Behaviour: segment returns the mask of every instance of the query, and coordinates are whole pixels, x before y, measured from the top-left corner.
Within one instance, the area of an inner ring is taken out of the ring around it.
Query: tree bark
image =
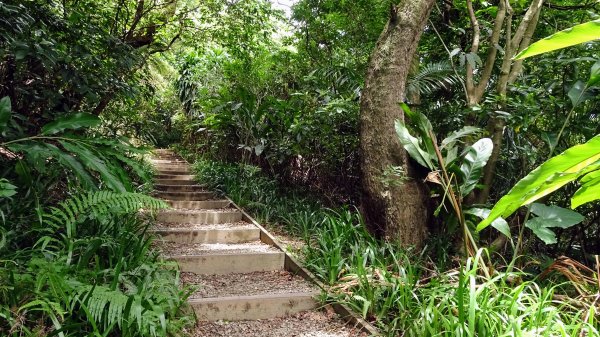
[[[391,16],[378,41],[370,61],[361,98],[360,141],[363,194],[362,201],[362,210],[369,227],[391,240],[396,240],[405,245],[422,246],[426,237],[429,214],[429,199],[427,190],[418,171],[399,142],[394,127],[395,120],[404,120],[404,115],[399,103],[404,101],[406,81],[417,46],[435,0],[404,0],[392,7]],[[402,168],[409,179],[399,186],[384,183],[384,171],[391,166],[398,166]]]

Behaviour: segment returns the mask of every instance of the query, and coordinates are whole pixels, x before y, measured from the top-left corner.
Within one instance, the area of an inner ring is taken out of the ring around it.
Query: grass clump
[[[576,295],[582,286],[561,278],[541,279],[535,275],[514,269],[488,269],[490,276],[483,276],[479,262],[487,251],[480,249],[475,256],[446,270],[441,270],[424,253],[407,250],[392,242],[385,242],[375,239],[366,229],[361,216],[354,208],[327,209],[312,198],[299,192],[280,188],[275,181],[264,176],[257,167],[245,165],[230,165],[201,160],[194,165],[199,180],[225,193],[241,206],[246,208],[260,220],[302,237],[306,243],[303,256],[305,265],[328,286],[327,295],[329,300],[344,303],[378,326],[385,335],[418,337],[437,336],[525,336],[564,337],[599,336],[600,326],[598,312],[598,287],[593,285],[587,295]],[[597,282],[597,273],[590,277]]]

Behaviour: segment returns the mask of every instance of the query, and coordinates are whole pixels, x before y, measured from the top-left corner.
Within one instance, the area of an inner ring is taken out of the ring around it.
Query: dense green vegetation
[[[207,160],[199,160],[194,167],[200,181],[229,196],[239,205],[248,210],[261,222],[273,229],[301,237],[306,244],[303,250],[296,252],[312,272],[327,285],[327,300],[345,303],[376,324],[385,335],[394,336],[401,332],[406,336],[576,336],[581,335],[598,336],[599,324],[595,309],[584,306],[586,296],[592,295],[598,284],[584,280],[585,275],[590,278],[595,272],[580,265],[582,274],[564,268],[578,266],[575,261],[568,259],[556,260],[541,277],[533,277],[537,266],[525,266],[523,270],[503,266],[490,272],[490,277],[482,275],[479,257],[487,258],[489,253],[483,249],[454,268],[454,258],[435,246],[422,252],[404,248],[396,243],[379,241],[368,232],[362,219],[355,209],[341,208],[327,208],[315,201],[314,197],[299,190],[290,191],[268,177],[255,166],[225,164]],[[566,273],[567,279],[561,277],[560,272]],[[518,262],[529,262],[523,257]]]
[[[186,290],[180,289],[177,268],[159,258],[147,232],[153,216],[135,215],[141,207],[150,213],[166,205],[142,194],[151,191],[151,169],[144,159],[151,147],[173,147],[194,163],[200,180],[225,193],[277,231],[302,238],[307,246],[298,255],[328,287],[328,299],[347,303],[391,336],[600,336],[598,257],[600,250],[599,74],[598,5],[596,1],[431,1],[432,7],[406,80],[402,117],[392,126],[398,132],[390,138],[411,160],[379,168],[381,185],[390,191],[401,191],[404,184],[420,184],[428,194],[431,221],[416,229],[428,235],[419,247],[407,247],[395,233],[364,220],[364,193],[361,167],[361,107],[370,58],[387,23],[398,19],[394,0],[298,0],[287,15],[265,0],[223,1],[170,0],[78,1],[0,0],[0,335],[17,336],[177,336],[192,319],[185,311]],[[574,26],[548,40],[541,39]]]

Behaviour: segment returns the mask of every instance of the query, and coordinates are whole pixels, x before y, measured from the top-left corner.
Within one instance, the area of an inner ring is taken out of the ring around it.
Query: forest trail
[[[318,302],[314,299],[319,293],[319,288],[305,279],[286,270],[285,255],[280,249],[261,240],[261,229],[249,219],[227,199],[220,199],[195,182],[189,164],[169,150],[156,150],[152,162],[156,168],[155,195],[167,201],[174,208],[158,213],[155,232],[161,236],[159,244],[164,255],[178,263],[181,271],[182,283],[198,287],[188,300],[198,319],[198,324],[190,336],[269,336],[338,337],[361,336],[357,329],[349,328],[333,313],[328,313],[318,310]]]

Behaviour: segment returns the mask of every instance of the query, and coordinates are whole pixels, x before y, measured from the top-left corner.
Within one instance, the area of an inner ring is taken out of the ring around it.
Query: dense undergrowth
[[[151,189],[149,164],[141,160],[148,150],[138,146],[154,139],[157,124],[163,121],[164,111],[178,103],[173,95],[153,99],[154,94],[163,92],[152,78],[160,64],[154,56],[173,39],[169,31],[173,25],[152,26],[158,17],[165,19],[163,5],[141,1],[137,7],[133,1],[58,1],[25,0],[21,1],[0,1],[0,336],[176,336],[191,319],[183,312],[187,293],[180,289],[176,266],[162,260],[151,245],[153,238],[147,231],[153,220],[136,216],[141,208],[149,212],[165,207],[164,203],[140,193]],[[133,6],[137,15],[121,15]]]
[[[34,192],[18,200],[23,209],[16,207],[15,200],[0,198],[2,220],[0,224],[0,325],[1,336],[175,336],[191,319],[184,314],[187,292],[179,287],[177,265],[162,260],[151,244],[155,238],[146,231],[152,223],[152,217],[141,217],[136,214],[140,208],[150,211],[167,207],[163,202],[141,194],[109,191],[87,192],[75,191],[64,201],[51,207]]]
[[[455,262],[454,268],[441,268],[424,252],[408,251],[392,242],[383,242],[376,239],[366,230],[360,215],[356,210],[344,208],[330,209],[322,207],[315,198],[294,190],[284,189],[254,166],[225,164],[201,159],[194,166],[199,180],[228,195],[237,203],[248,210],[260,221],[277,228],[302,236],[306,244],[302,254],[306,266],[326,284],[329,300],[346,303],[378,326],[388,336],[600,336],[600,324],[594,303],[583,298],[580,294],[592,294],[598,291],[597,285],[582,282],[576,278],[567,279],[556,274],[546,278],[514,268],[510,271],[497,260],[498,269],[488,269],[490,276],[483,276],[479,257],[488,258],[486,249],[478,251],[477,256],[462,263]],[[563,267],[567,268],[571,260],[565,260]],[[546,271],[559,270],[556,265]]]

